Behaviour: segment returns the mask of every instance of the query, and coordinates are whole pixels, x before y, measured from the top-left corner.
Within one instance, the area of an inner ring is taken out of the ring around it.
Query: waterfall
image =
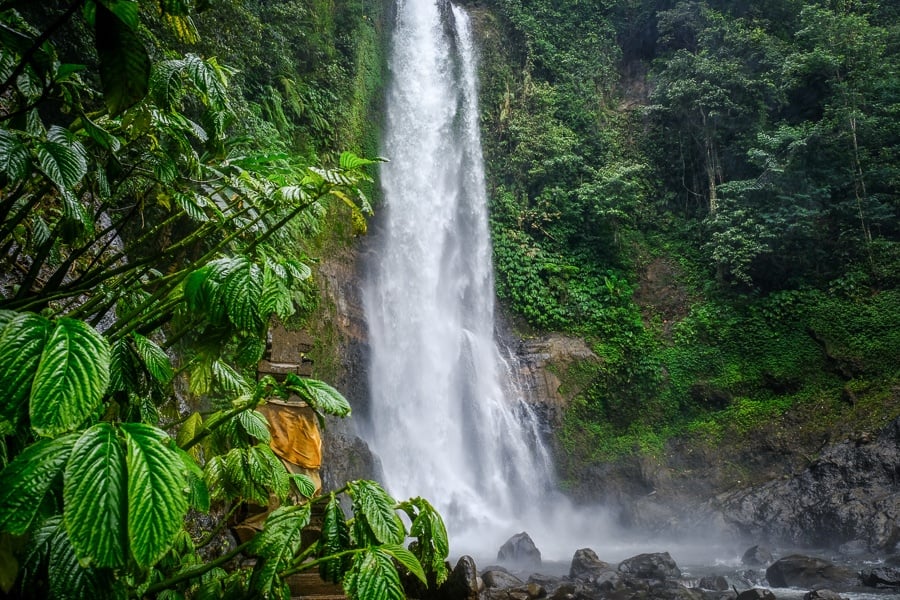
[[[392,43],[383,153],[389,160],[381,169],[383,232],[363,297],[371,349],[370,378],[371,397],[369,442],[383,463],[387,489],[398,499],[421,495],[434,504],[446,519],[454,554],[494,552],[505,539],[525,528],[524,517],[555,488],[550,458],[538,433],[534,414],[515,385],[514,368],[502,354],[494,334],[494,293],[484,171],[479,133],[475,53],[467,13],[443,0],[398,0]]]

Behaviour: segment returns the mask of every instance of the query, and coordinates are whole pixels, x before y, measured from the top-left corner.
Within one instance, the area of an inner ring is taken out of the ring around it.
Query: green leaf
[[[350,416],[351,408],[348,402],[336,389],[325,383],[317,380],[298,377],[290,373],[285,380],[287,389],[295,392],[315,410],[327,414],[343,417]]]
[[[83,433],[73,448],[64,476],[64,520],[73,546],[83,565],[117,568],[123,566],[125,561],[126,487],[126,467],[123,449],[115,429],[109,423],[98,423]]]
[[[183,472],[188,484],[188,501],[190,506],[201,512],[208,512],[210,507],[210,495],[209,490],[204,479],[204,471],[196,461],[195,456],[178,448],[175,449],[181,458],[184,468]]]
[[[348,492],[352,499],[357,537],[357,543],[363,545],[369,543],[372,534],[376,541],[384,544],[401,544],[406,536],[406,530],[395,510],[397,502],[375,482],[366,480],[360,480],[348,483]]]
[[[227,275],[224,286],[224,297],[229,317],[237,328],[254,331],[260,329],[263,323],[260,316],[260,308],[263,286],[263,275],[260,268],[241,256],[239,267],[234,269]]]
[[[317,487],[315,482],[309,477],[303,474],[290,474],[290,478],[297,488],[299,493],[306,498],[312,498],[316,491]]]
[[[247,410],[237,414],[237,418],[243,429],[248,435],[262,442],[268,443],[271,438],[267,420],[262,414],[255,410]]]
[[[6,174],[9,185],[14,185],[24,179],[27,174],[30,161],[30,154],[28,150],[15,133],[5,129],[0,129],[0,171]]]
[[[176,443],[179,447],[183,447],[189,442],[194,439],[203,426],[203,420],[202,415],[198,412],[194,412],[186,419],[176,434]]]
[[[390,554],[378,548],[369,548],[355,556],[351,570],[344,580],[344,588],[350,600],[402,600],[406,597],[396,569]]]
[[[23,413],[25,404],[31,392],[32,385],[50,328],[50,322],[43,317],[30,313],[6,313],[13,316],[0,331],[0,391],[0,420],[7,422],[14,429]]]
[[[57,477],[61,475],[78,436],[74,433],[51,440],[41,440],[27,447],[10,463],[0,473],[0,531],[7,531],[16,535],[21,535],[27,531],[39,509],[44,497]]]
[[[231,366],[225,362],[220,360],[214,360],[211,366],[212,373],[217,383],[226,391],[238,393],[244,393],[250,391],[250,386],[246,379]]]
[[[109,382],[110,351],[108,343],[97,331],[82,321],[62,317],[55,324],[44,347],[30,395],[30,412],[32,427],[39,435],[56,435],[81,425],[99,405]]]
[[[354,170],[364,166],[374,164],[380,161],[376,161],[369,159],[362,158],[349,151],[345,151],[340,155],[339,162],[340,168],[347,170]]]
[[[86,150],[74,137],[70,132],[58,126],[54,125],[48,132],[46,141],[39,142],[36,149],[39,165],[44,174],[61,189],[71,189],[78,184],[87,172],[88,167]]]
[[[387,544],[380,546],[380,549],[391,555],[411,573],[417,577],[423,584],[428,585],[427,578],[421,564],[414,554],[407,549],[400,545]]]
[[[291,316],[295,311],[291,292],[287,287],[282,279],[277,276],[271,269],[265,268],[263,275],[263,281],[259,311],[264,317],[274,312],[280,319],[284,320]]]
[[[303,528],[309,523],[311,511],[309,503],[304,505],[279,507],[267,517],[262,532],[254,538],[249,550],[261,558],[255,565],[250,584],[250,588],[264,597],[270,597],[279,591],[282,583],[277,574],[286,567],[294,556],[300,551]]]
[[[326,506],[320,535],[317,545],[316,555],[321,558],[332,556],[351,548],[350,533],[343,510],[335,494],[331,493],[329,501]],[[350,555],[346,555],[326,560],[320,564],[319,572],[322,579],[336,583],[340,582],[351,565]]]
[[[130,27],[106,6],[99,3],[96,7],[95,29],[96,45],[100,62],[100,76],[105,101],[110,114],[116,115],[142,99],[148,92],[151,62],[138,31]]]
[[[174,376],[174,374],[169,357],[160,347],[151,340],[135,332],[133,335],[137,352],[151,376],[162,384],[166,384],[170,382]]]
[[[111,586],[109,578],[96,570],[82,566],[78,558],[64,527],[58,518],[54,518],[44,525],[52,528],[46,542],[49,548],[47,567],[47,577],[49,584],[51,598],[105,598],[111,596],[109,592]]]
[[[125,25],[130,29],[137,30],[139,23],[139,7],[138,3],[132,0],[98,0],[100,4],[106,7],[111,12]]]
[[[183,465],[180,455],[169,447],[171,440],[165,432],[157,428],[138,423],[123,423],[120,428],[126,433],[128,477],[128,534],[133,557],[140,567],[149,567],[166,553],[180,528],[188,506],[184,493],[187,483],[181,469]]]
[[[435,580],[438,585],[447,579],[448,573],[445,562],[449,552],[449,541],[444,523],[439,513],[424,498],[415,498],[400,504],[399,508],[407,513],[411,521],[410,535],[417,538],[417,542],[414,552],[422,565],[434,575]]]
[[[137,356],[127,338],[122,338],[113,344],[110,354],[110,380],[108,392],[133,392],[138,389],[139,381],[137,361]]]

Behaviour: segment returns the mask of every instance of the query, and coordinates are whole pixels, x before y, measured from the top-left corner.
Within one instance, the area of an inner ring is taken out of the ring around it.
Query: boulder
[[[677,578],[681,576],[681,571],[667,551],[662,553],[656,553],[642,554],[629,558],[619,564],[618,571],[639,579],[652,579],[663,580],[669,578]]]
[[[527,568],[535,568],[541,566],[541,554],[530,537],[526,532],[522,532],[513,536],[505,542],[498,552],[497,560],[503,563],[508,563]]]
[[[774,593],[767,589],[759,588],[754,588],[739,593],[736,598],[736,600],[776,600]]]
[[[766,577],[770,585],[774,587],[799,587],[804,588],[825,587],[829,584],[849,585],[855,583],[857,576],[855,572],[847,568],[838,566],[824,559],[800,555],[791,555],[776,561],[766,569]]]
[[[523,585],[522,580],[504,569],[493,569],[482,572],[481,575],[485,588],[499,588],[504,589],[517,587]]]
[[[766,547],[759,545],[755,545],[747,550],[742,557],[742,564],[749,566],[756,567],[768,565],[773,561],[773,557],[770,551]]]
[[[599,559],[596,553],[591,548],[584,548],[576,551],[573,557],[569,573],[569,578],[573,580],[580,580],[593,581],[604,574],[611,572],[615,572],[615,568],[611,565]]]
[[[874,587],[900,587],[900,567],[884,566],[874,568],[865,570],[860,575],[860,580],[863,585]]]
[[[435,593],[434,598],[441,600],[479,600],[482,583],[478,576],[476,564],[471,556],[462,556],[446,580]]]
[[[727,579],[721,575],[719,576],[709,576],[701,578],[698,583],[698,587],[706,590],[721,591],[726,591],[730,588]]]

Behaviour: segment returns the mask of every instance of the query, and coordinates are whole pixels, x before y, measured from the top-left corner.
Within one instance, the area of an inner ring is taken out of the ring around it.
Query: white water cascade
[[[526,528],[528,516],[555,486],[549,455],[540,438],[533,413],[516,388],[509,363],[503,357],[494,336],[494,295],[483,164],[478,123],[475,53],[467,14],[444,0],[399,0],[394,27],[383,153],[390,161],[381,167],[381,182],[384,196],[382,241],[364,296],[370,343],[371,430],[368,441],[383,463],[388,490],[399,499],[421,495],[434,504],[448,524],[453,554],[494,552],[511,535]]]

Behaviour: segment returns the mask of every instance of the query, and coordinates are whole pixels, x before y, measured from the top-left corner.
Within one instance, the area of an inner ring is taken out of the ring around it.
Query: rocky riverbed
[[[411,597],[440,600],[649,600],[768,600],[791,599],[818,600],[883,600],[900,597],[900,554],[865,562],[843,555],[831,560],[819,555],[793,553],[783,554],[759,545],[748,548],[739,561],[732,564],[679,566],[668,552],[638,554],[617,563],[604,562],[590,547],[575,552],[567,571],[558,574],[559,565],[542,564],[540,553],[526,532],[511,537],[499,550],[496,564],[480,568],[470,556],[461,556],[446,583],[435,590],[410,589]]]

